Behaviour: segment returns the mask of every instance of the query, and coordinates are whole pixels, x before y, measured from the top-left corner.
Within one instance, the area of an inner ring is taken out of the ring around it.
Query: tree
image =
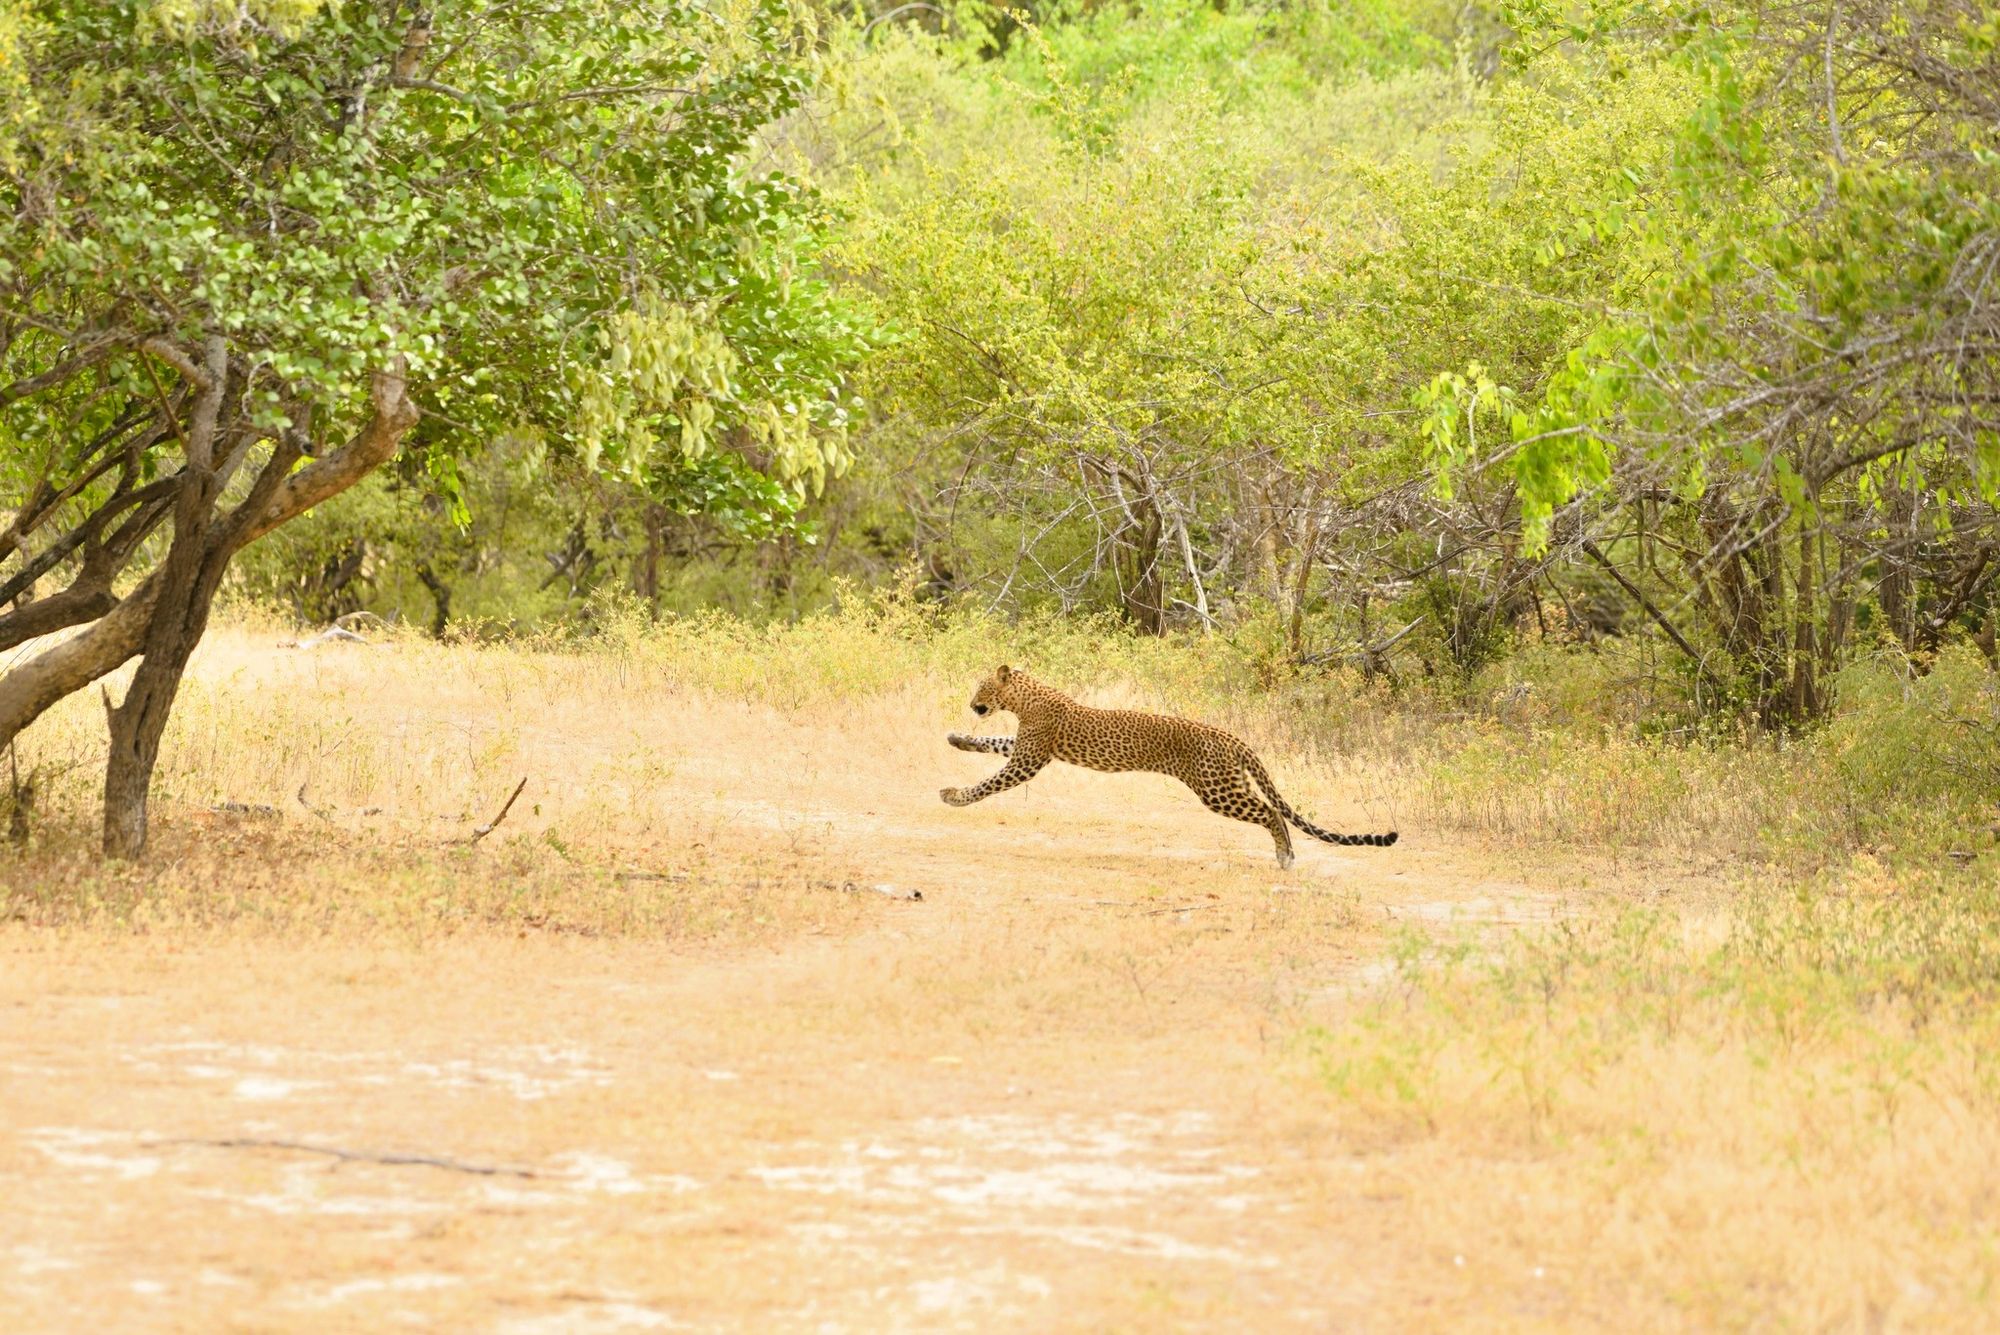
[[[0,22],[0,77],[23,85],[0,130],[0,479],[19,498],[0,552],[1,649],[62,628],[82,629],[0,675],[0,748],[56,702],[138,655],[132,686],[110,713],[103,836],[107,854],[135,857],[145,846],[149,779],[181,677],[230,562],[251,541],[338,495],[400,454],[451,499],[487,440],[530,435],[589,469],[637,482],[729,447],[801,490],[846,465],[844,368],[866,337],[806,272],[821,219],[809,193],[787,177],[745,170],[756,133],[797,104],[809,85],[810,35],[780,0],[760,0],[729,16],[683,0],[560,0],[525,12],[500,0],[435,14],[422,4],[79,0],[30,6],[14,28]]]
[[[1821,718],[1832,704],[1831,676],[1874,611],[1906,652],[1927,655],[1956,621],[1981,620],[1990,647],[2000,521],[2000,155],[1991,136],[2000,108],[2000,15],[1970,0],[1685,6],[1672,0],[1601,0],[1582,7],[1522,4],[1525,45],[1609,69],[1678,65],[1698,75],[1702,93],[1676,137],[1672,170],[1648,193],[1578,199],[1577,221],[1586,234],[1612,215],[1643,238],[1659,275],[1626,315],[1604,321],[1511,421],[1510,467],[1528,509],[1530,543],[1544,543],[1560,510],[1572,541],[1593,524],[1617,536],[1631,570],[1615,572],[1723,702],[1741,703],[1762,727],[1787,728]],[[1442,441],[1473,414],[1471,396],[1445,392]],[[1593,557],[1610,568],[1608,536]]]
[[[1432,497],[1413,396],[1436,375],[1475,360],[1526,393],[1538,389],[1582,338],[1641,286],[1626,237],[1608,228],[1579,238],[1575,203],[1660,170],[1693,88],[1685,70],[1644,67],[1614,79],[1580,65],[1553,64],[1493,84],[1431,53],[1443,45],[1412,33],[1395,60],[1338,61],[1324,28],[1294,29],[1315,7],[1191,6],[1165,1],[1060,27],[1021,29],[1005,60],[963,70],[945,64],[931,38],[878,39],[866,79],[918,123],[911,152],[852,173],[856,227],[840,257],[906,324],[908,337],[873,363],[879,458],[912,456],[944,492],[933,535],[962,581],[1001,597],[1053,590],[1066,604],[1101,595],[1142,632],[1242,618],[1275,604],[1290,658],[1375,660],[1398,631],[1376,623],[1392,602],[1401,623],[1434,622],[1456,667],[1475,668],[1544,564],[1521,552],[1519,502],[1503,474],[1464,479],[1450,504]],[[1338,654],[1306,652],[1315,579],[1337,604],[1318,624],[1358,647]]]
[[[1002,597],[1030,585],[1069,604],[1105,595],[1138,632],[1160,635],[1177,619],[1214,624],[1209,588],[1232,583],[1251,543],[1222,523],[1238,494],[1294,464],[1311,470],[1328,441],[1324,396],[1305,411],[1285,346],[1297,342],[1306,322],[1274,315],[1258,301],[1270,286],[1288,286],[1301,249],[1285,195],[1267,183],[1299,169],[1317,146],[1284,127],[1310,114],[1312,81],[1379,60],[1385,67],[1430,58],[1437,46],[1400,19],[1365,38],[1317,12],[1151,0],[1134,12],[1107,10],[1047,29],[1019,26],[1003,60],[987,73],[951,43],[919,36],[878,42],[879,103],[939,122],[906,156],[848,177],[857,225],[839,253],[846,268],[897,313],[908,336],[872,367],[883,430],[952,481],[934,535],[948,549],[989,516],[1008,537],[998,567],[973,575]],[[974,570],[993,558],[957,551],[931,564]],[[1323,19],[1348,40],[1328,45]]]

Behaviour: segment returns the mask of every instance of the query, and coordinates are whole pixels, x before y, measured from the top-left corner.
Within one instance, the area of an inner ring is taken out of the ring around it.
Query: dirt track
[[[1168,780],[1049,771],[1022,790],[959,812],[935,795],[992,767],[923,733],[867,746],[850,731],[683,700],[662,726],[702,729],[664,784],[680,812],[705,815],[746,848],[810,835],[837,877],[923,892],[919,903],[863,894],[862,923],[753,946],[666,947],[646,941],[472,932],[425,945],[11,934],[0,946],[0,1325],[10,1329],[376,1328],[404,1323],[493,1330],[751,1329],[1407,1328],[1480,1313],[1533,1324],[1563,1310],[1565,1278],[1526,1266],[1534,1239],[1466,1238],[1448,1218],[1415,1218],[1402,1179],[1432,1170],[1419,1149],[1360,1151],[1334,1134],[1301,1035],[1338,1017],[1342,993],[1380,984],[1386,923],[1543,917],[1580,888],[1408,832],[1392,851],[1302,845],[1299,867],[1279,874],[1262,831],[1212,818]],[[840,889],[791,887],[758,893],[855,902]],[[1365,813],[1311,802],[1329,822]]]

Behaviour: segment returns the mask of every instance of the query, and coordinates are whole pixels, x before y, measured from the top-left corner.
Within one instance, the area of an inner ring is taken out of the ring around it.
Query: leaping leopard
[[[1323,830],[1300,817],[1279,794],[1262,763],[1246,744],[1222,729],[1177,717],[1087,707],[1005,664],[980,684],[970,705],[982,717],[997,711],[1015,713],[1019,724],[1015,737],[983,737],[952,733],[947,740],[957,749],[1008,756],[1008,762],[998,773],[973,787],[941,789],[941,798],[951,806],[965,806],[1027,781],[1052,760],[1108,772],[1148,771],[1167,774],[1187,784],[1212,812],[1266,827],[1274,838],[1279,866],[1290,867],[1294,858],[1286,821],[1319,840],[1338,845],[1391,846],[1397,833],[1348,835]]]

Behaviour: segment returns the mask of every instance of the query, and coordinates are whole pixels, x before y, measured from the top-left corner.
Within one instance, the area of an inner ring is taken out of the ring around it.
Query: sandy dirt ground
[[[972,780],[998,762],[949,750],[924,718],[897,735],[676,697],[666,722],[701,739],[680,748],[662,784],[679,810],[750,850],[810,835],[839,882],[921,892],[920,901],[808,884],[743,892],[838,902],[847,915],[823,931],[792,903],[799,930],[748,944],[469,930],[432,941],[26,932],[0,934],[0,1321],[6,1331],[446,1328],[502,1331],[737,1330],[1388,1329],[1568,1325],[1589,1278],[1536,1264],[1533,1237],[1474,1236],[1404,1190],[1425,1152],[1344,1143],[1301,1035],[1339,1018],[1343,995],[1394,981],[1384,953],[1400,919],[1483,932],[1572,910],[1603,890],[1589,875],[1458,848],[1410,830],[1393,850],[1329,848],[1301,838],[1299,866],[1279,873],[1262,831],[1214,818],[1168,780],[1051,770],[1024,789],[962,812],[941,805],[936,788]],[[1327,790],[1310,805],[1329,822],[1371,823]]]

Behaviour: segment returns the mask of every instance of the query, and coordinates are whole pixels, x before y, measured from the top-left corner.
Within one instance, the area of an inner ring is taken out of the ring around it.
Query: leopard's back
[[[1182,718],[1133,710],[1097,709],[1066,700],[1067,707],[1056,712],[1052,720],[1053,758],[1075,765],[1108,772],[1151,771],[1189,780],[1200,774],[1241,768],[1248,747],[1220,728]]]

